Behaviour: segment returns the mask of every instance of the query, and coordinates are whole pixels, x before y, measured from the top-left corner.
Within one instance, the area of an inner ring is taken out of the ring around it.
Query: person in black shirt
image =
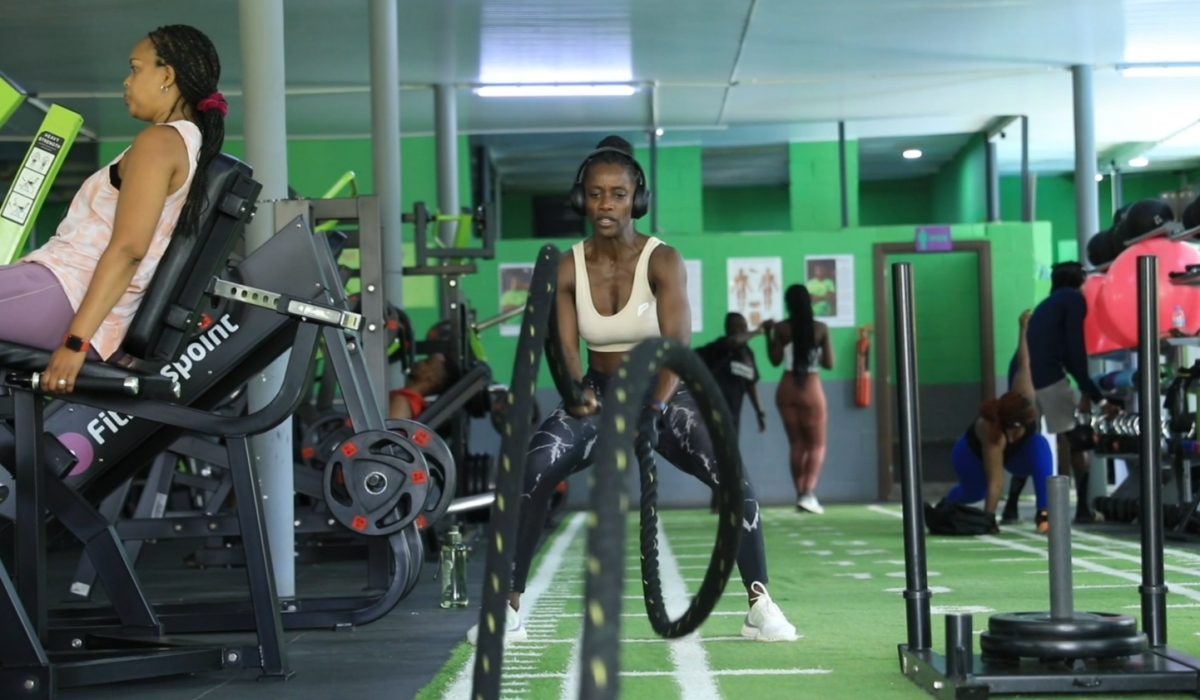
[[[1048,532],[1048,504],[1047,481],[1052,474],[1053,458],[1048,440],[1038,432],[1039,414],[1035,403],[1036,395],[1029,371],[1029,350],[1026,340],[1026,330],[1030,312],[1026,311],[1021,316],[1021,336],[1018,353],[1018,367],[1012,378],[1012,390],[997,399],[985,401],[980,405],[979,413],[953,448],[951,460],[960,481],[946,497],[946,501],[967,504],[984,500],[984,510],[994,518],[1003,487],[1005,470],[1017,477],[1032,477],[1035,485],[1038,512],[1036,520],[1039,531]],[[993,519],[992,532],[1000,532]]]
[[[752,338],[764,332],[773,322],[767,321],[754,331],[749,331],[747,321],[741,313],[731,312],[725,318],[725,335],[697,349],[697,353],[713,374],[731,411],[735,431],[740,429],[740,419],[744,398],[748,395],[755,411],[759,433],[766,431],[765,414],[761,405],[757,383],[760,378],[754,353],[747,344]]]
[[[1095,517],[1088,504],[1089,452],[1072,449],[1068,435],[1076,426],[1076,410],[1090,414],[1093,404],[1103,405],[1103,395],[1088,373],[1083,327],[1088,308],[1081,290],[1086,279],[1085,269],[1077,261],[1056,264],[1051,270],[1052,293],[1036,307],[1028,323],[1029,374],[1036,394],[1036,405],[1045,421],[1046,433],[1055,435],[1059,472],[1063,474],[1074,472],[1077,492],[1076,522],[1093,522]],[[1017,499],[1025,481],[1014,477],[1003,519],[1011,522],[1017,520]],[[1015,375],[1016,356],[1010,366],[1010,380]],[[1106,412],[1116,411],[1116,407],[1103,406]],[[1079,389],[1072,388],[1068,375]]]
[[[747,344],[752,338],[764,332],[773,322],[767,321],[754,331],[749,331],[747,321],[742,314],[731,312],[725,318],[725,335],[695,350],[714,376],[730,409],[735,433],[740,432],[740,420],[744,398],[748,395],[755,411],[759,433],[766,431],[765,413],[762,408],[757,383],[760,378],[754,353]],[[717,512],[717,494],[714,489],[710,506],[711,512]]]

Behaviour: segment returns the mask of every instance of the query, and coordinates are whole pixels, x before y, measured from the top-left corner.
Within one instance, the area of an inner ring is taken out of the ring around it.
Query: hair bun
[[[628,156],[633,157],[634,150],[632,146],[628,141],[621,137],[616,135],[611,135],[606,137],[597,144],[596,149],[607,148],[612,148],[620,151]]]

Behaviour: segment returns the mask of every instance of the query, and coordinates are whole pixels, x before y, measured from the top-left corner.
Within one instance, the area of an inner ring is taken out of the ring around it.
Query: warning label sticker
[[[46,178],[65,143],[63,138],[52,133],[43,131],[38,135],[21,168],[16,175],[12,189],[0,215],[3,218],[22,226],[27,222],[46,182]]]

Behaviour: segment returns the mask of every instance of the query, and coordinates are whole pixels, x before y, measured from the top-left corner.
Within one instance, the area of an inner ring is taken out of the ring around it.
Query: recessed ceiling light
[[[1140,168],[1145,167],[1149,165],[1149,159],[1143,156],[1144,157],[1138,157],[1131,159],[1128,163],[1129,166],[1135,168]]]
[[[922,152],[918,149],[908,149],[902,152],[903,158],[908,159],[917,159],[923,156]]]
[[[660,137],[664,135],[664,131],[662,128],[658,128],[655,132],[656,136]]]
[[[1103,174],[1097,173],[1095,177],[1096,182],[1102,182],[1104,178]]]
[[[475,88],[476,94],[485,97],[548,97],[571,96],[626,96],[633,95],[636,91],[635,86],[623,84],[547,84],[539,85],[528,84],[524,85],[492,85]]]

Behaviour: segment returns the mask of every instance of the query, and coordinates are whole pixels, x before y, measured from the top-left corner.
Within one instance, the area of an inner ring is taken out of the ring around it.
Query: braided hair
[[[792,357],[793,365],[790,369],[795,375],[801,377],[809,374],[809,361],[816,342],[815,338],[814,315],[810,293],[804,284],[794,284],[789,286],[785,293],[785,304],[790,328],[792,333],[793,353]]]
[[[582,181],[586,182],[588,172],[593,165],[604,163],[609,164],[618,164],[625,168],[630,178],[636,185],[639,181],[639,171],[635,164],[633,146],[625,139],[616,135],[611,135],[606,137],[596,145],[595,149],[606,148],[613,148],[620,152],[605,151],[594,156],[590,159]]]
[[[221,152],[225,136],[224,111],[217,108],[200,109],[199,104],[216,93],[221,71],[220,59],[212,42],[202,31],[186,25],[167,25],[156,29],[148,35],[158,57],[158,65],[173,67],[182,102],[188,106],[201,133],[202,141],[195,173],[174,231],[186,236],[198,233],[200,215],[206,204],[208,168],[213,158]]]

